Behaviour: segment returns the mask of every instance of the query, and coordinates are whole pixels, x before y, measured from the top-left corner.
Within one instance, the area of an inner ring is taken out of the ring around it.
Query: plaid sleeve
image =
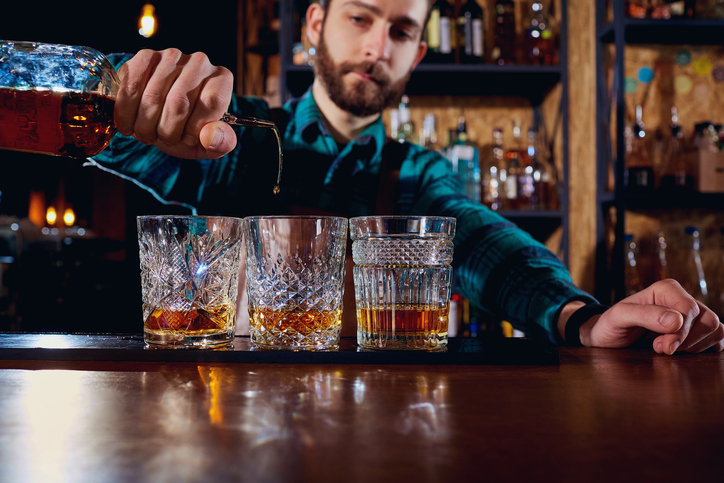
[[[409,212],[422,215],[451,216],[457,218],[453,265],[459,292],[488,315],[500,320],[507,320],[515,327],[531,335],[535,334],[555,344],[563,343],[555,325],[559,309],[568,302],[575,300],[595,302],[594,298],[574,285],[563,263],[544,246],[514,224],[486,207],[470,201],[464,196],[456,178],[452,174],[449,161],[436,153],[420,151],[403,164],[400,174],[401,191],[400,202],[408,205]]]

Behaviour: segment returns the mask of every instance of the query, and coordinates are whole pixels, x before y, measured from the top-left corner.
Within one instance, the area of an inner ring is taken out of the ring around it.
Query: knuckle
[[[225,109],[228,102],[226,98],[221,92],[214,90],[213,92],[209,92],[203,91],[200,97],[202,104],[212,111],[216,111]]]
[[[211,64],[210,60],[206,54],[202,52],[195,52],[190,55],[190,62],[200,65],[207,64]]]
[[[148,90],[148,89],[143,92],[141,99],[141,105],[145,108],[153,108],[159,106],[163,104],[165,99],[161,92],[154,90]]]
[[[168,48],[161,52],[164,56],[165,57],[170,57],[178,59],[179,58],[183,55],[181,51],[177,48]]]
[[[180,94],[169,94],[166,99],[165,108],[168,112],[170,114],[175,117],[185,117],[190,112],[191,108],[191,102],[188,96]]]

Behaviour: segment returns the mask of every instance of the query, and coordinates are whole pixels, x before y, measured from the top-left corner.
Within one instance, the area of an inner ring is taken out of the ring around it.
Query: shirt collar
[[[312,142],[319,135],[332,138],[323,115],[315,101],[311,87],[299,98],[288,102],[296,104],[295,114],[293,119],[296,129],[300,136],[308,142]],[[386,136],[384,125],[382,120],[382,116],[380,116],[371,124],[354,140],[350,144],[367,147],[367,149],[374,149],[374,154],[373,158],[377,159],[381,156],[381,152],[385,142]],[[355,146],[348,146],[341,151],[348,152]]]

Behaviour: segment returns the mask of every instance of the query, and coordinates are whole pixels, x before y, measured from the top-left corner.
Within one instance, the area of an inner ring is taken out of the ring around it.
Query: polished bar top
[[[560,349],[560,365],[415,365],[155,362],[151,361],[86,361],[0,360],[0,481],[66,481],[71,482],[134,481],[315,481],[375,482],[482,481],[722,481],[724,473],[724,353],[660,356],[649,349]]]

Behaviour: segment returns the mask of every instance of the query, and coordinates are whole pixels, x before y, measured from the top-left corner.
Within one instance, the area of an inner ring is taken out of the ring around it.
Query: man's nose
[[[380,60],[387,60],[389,57],[389,48],[390,44],[389,33],[386,27],[380,26],[369,30],[364,46],[366,59],[375,61]]]

